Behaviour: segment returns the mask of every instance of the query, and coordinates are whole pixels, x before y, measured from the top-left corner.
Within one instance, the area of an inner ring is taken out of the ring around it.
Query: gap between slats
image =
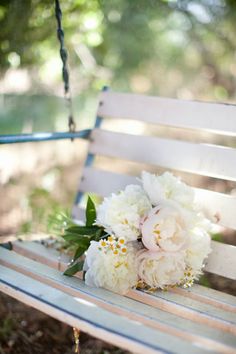
[[[132,119],[148,123],[159,124],[166,126],[170,126],[208,131],[210,132],[233,136],[236,136],[236,124],[235,120],[236,112],[236,106],[229,104],[221,104],[192,101],[186,101],[168,98],[155,97],[135,94],[118,93],[110,91],[100,93],[100,101],[101,103],[98,108],[98,115],[102,117],[107,117],[125,119]]]
[[[35,279],[43,282],[48,285],[52,286],[69,294],[83,299],[86,301],[90,301],[103,308],[114,313],[127,317],[132,320],[139,321],[151,327],[168,333],[169,334],[185,339],[191,342],[209,349],[210,350],[216,350],[225,353],[232,353],[232,349],[226,345],[210,339],[206,336],[202,337],[197,334],[193,334],[191,331],[187,333],[175,327],[170,326],[162,321],[157,313],[157,318],[160,322],[154,321],[154,318],[146,317],[142,314],[136,313],[133,308],[134,303],[127,304],[128,308],[126,309],[116,305],[115,298],[120,297],[115,294],[111,295],[114,302],[112,305],[109,300],[98,298],[96,296],[96,292],[100,293],[98,289],[88,289],[83,283],[75,282],[75,278],[69,278],[63,277],[57,281],[56,279],[51,278],[49,269],[45,271],[44,268],[46,269],[45,265],[37,266],[37,263],[27,260],[19,255],[17,260],[4,256],[4,251],[7,255],[8,251],[4,250],[2,259],[0,262],[4,265],[10,267],[15,270],[20,270],[24,275],[31,276]],[[81,285],[86,289],[85,293],[80,289]],[[109,297],[110,293],[105,291],[105,294]],[[95,291],[95,297],[91,295]],[[59,274],[56,278],[59,278]],[[122,301],[122,307],[124,304]],[[89,292],[87,295],[86,291]],[[144,304],[144,309],[146,308]]]
[[[192,173],[235,181],[236,179],[236,165],[234,162],[236,158],[236,149],[205,144],[197,144],[168,139],[158,138],[151,136],[145,136],[117,133],[99,129],[94,129],[91,135],[91,142],[89,146],[89,152],[94,154],[125,159],[126,160],[140,162]]]

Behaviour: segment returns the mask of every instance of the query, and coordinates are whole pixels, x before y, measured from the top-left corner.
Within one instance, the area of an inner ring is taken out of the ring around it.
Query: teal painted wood
[[[84,164],[84,167],[88,167],[92,166],[95,158],[95,154],[91,153],[90,154],[89,150]],[[74,205],[76,205],[80,204],[84,194],[84,192],[80,190],[78,190],[78,191],[75,198]],[[95,121],[94,128],[100,128],[102,124],[103,119],[101,116],[97,115]],[[108,91],[109,88],[106,86],[104,86],[102,90],[102,92],[104,92]],[[100,106],[104,103],[101,101],[99,101],[98,106]],[[73,210],[72,213],[73,215]]]
[[[189,294],[193,293],[199,295],[204,298],[218,301],[227,305],[233,306],[235,309],[236,311],[236,297],[232,295],[225,293],[223,293],[214,289],[210,288],[204,287],[204,291],[203,293],[203,288],[201,285],[195,284],[195,286],[191,288],[185,289],[185,293],[186,292]]]
[[[90,135],[91,131],[90,129],[87,129],[72,133],[68,132],[38,132],[30,134],[24,134],[4,135],[0,135],[0,144],[11,144],[20,143],[35,142],[50,141],[68,139],[73,139],[77,138],[88,139]]]
[[[208,304],[205,304],[199,301],[188,298],[179,294],[173,293],[171,291],[167,292],[158,291],[150,295],[161,299],[166,302],[169,303],[175,304],[181,308],[183,308],[195,311],[207,317],[210,317],[215,319],[215,321],[218,320],[227,322],[236,327],[236,317],[235,313],[228,312],[223,310],[219,308],[218,307],[216,311],[216,307]]]

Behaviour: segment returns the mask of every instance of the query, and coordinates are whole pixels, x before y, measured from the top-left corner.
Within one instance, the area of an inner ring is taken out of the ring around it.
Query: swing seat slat
[[[89,307],[99,307],[99,316],[93,315],[95,320],[99,320],[100,326],[110,321],[106,311],[121,316],[126,323],[136,321],[139,325],[135,340],[139,337],[145,326],[155,330],[158,345],[164,352],[174,348],[165,346],[167,338],[163,335],[164,342],[159,340],[158,333],[174,334],[175,338],[181,338],[184,343],[179,342],[175,353],[191,351],[199,353],[208,350],[221,350],[225,352],[230,352],[235,343],[236,326],[235,319],[236,308],[230,295],[225,296],[226,307],[223,309],[220,305],[223,301],[222,295],[219,302],[219,292],[215,291],[215,302],[209,297],[210,303],[202,302],[202,295],[194,299],[189,298],[187,289],[182,294],[174,293],[162,293],[155,296],[137,291],[132,291],[125,297],[112,293],[103,289],[94,289],[86,286],[80,276],[72,278],[62,276],[58,270],[63,270],[66,266],[66,262],[61,260],[60,253],[56,254],[55,250],[49,249],[45,252],[45,246],[31,242],[16,242],[10,260],[8,250],[0,249],[2,267],[18,272],[17,279],[19,279],[19,272],[24,282],[26,277],[61,291],[77,301]],[[39,304],[34,302],[36,294],[30,286],[30,293],[27,286],[27,304],[37,308]],[[67,323],[82,328],[79,319],[72,321],[66,316],[63,320]],[[5,270],[0,287],[5,287],[9,275]],[[128,348],[142,353],[143,347],[135,348],[130,342]],[[63,308],[62,300],[57,299],[55,304],[62,307],[63,311],[67,313],[67,309]],[[106,339],[112,341],[109,331],[113,332],[113,328],[109,328]],[[50,316],[56,317],[53,309],[47,309]],[[97,336],[102,333],[89,331],[91,334]],[[151,348],[146,346],[147,353],[152,353]],[[35,291],[43,291],[36,284]],[[18,281],[17,286],[25,290],[25,283],[20,287]],[[127,348],[127,343],[123,342],[120,346]],[[8,288],[7,293],[13,295],[12,290]],[[104,319],[102,309],[106,310]],[[196,348],[191,346],[194,341]],[[82,310],[76,305],[76,310]],[[44,298],[46,289],[44,289],[43,296]],[[116,329],[118,333],[120,324]]]

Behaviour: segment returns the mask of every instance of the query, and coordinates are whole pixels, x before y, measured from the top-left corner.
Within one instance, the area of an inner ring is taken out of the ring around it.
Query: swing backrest
[[[182,174],[183,180],[195,187],[196,201],[209,217],[218,225],[232,233],[236,228],[236,196],[232,194],[221,193],[201,187],[207,185],[211,188],[223,190],[224,185],[229,192],[236,187],[236,106],[229,104],[216,104],[146,96],[142,95],[118,93],[105,90],[100,96],[96,122],[91,134],[88,149],[88,154],[79,185],[79,190],[73,210],[73,217],[81,219],[84,213],[81,204],[83,193],[93,193],[102,197],[118,191],[128,184],[133,183],[139,183],[135,175],[138,176],[143,169],[155,172],[170,170],[176,175]],[[236,247],[212,240],[213,251],[206,266],[206,271],[236,280]],[[117,121],[120,125],[117,132]],[[195,141],[188,141],[191,137]],[[176,136],[173,140],[173,131]]]
[[[106,290],[87,286],[80,276],[70,278],[62,275],[61,271],[67,267],[68,258],[46,242],[46,248],[40,234],[41,242],[13,242],[0,247],[0,290],[9,295],[57,319],[107,342],[136,353],[173,353],[180,354],[235,353],[235,344],[236,324],[235,315],[236,309],[234,296],[196,284],[190,289],[176,288],[168,292],[157,291],[151,294],[141,290],[132,290],[124,297]],[[235,187],[236,171],[235,162],[236,148],[224,146],[229,143],[233,146],[236,133],[236,107],[156,98],[134,95],[105,92],[101,95],[95,127],[89,134],[88,154],[82,174],[79,190],[73,212],[78,219],[84,218],[83,203],[83,194],[92,193],[102,196],[119,190],[129,183],[139,183],[135,177],[144,169],[154,172],[161,172],[165,169],[170,169],[195,187],[197,201],[215,222],[231,231],[236,229],[236,197],[199,188],[209,182],[218,190],[225,186],[230,190]],[[206,266],[207,271],[230,278],[226,284],[233,284],[232,279],[236,279],[236,247],[213,241],[213,251]],[[213,133],[215,142],[223,146],[212,144]],[[137,122],[129,123],[130,119]]]

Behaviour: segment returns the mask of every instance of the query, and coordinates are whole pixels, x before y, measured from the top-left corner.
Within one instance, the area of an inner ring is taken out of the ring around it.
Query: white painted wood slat
[[[64,322],[82,330],[98,338],[106,340],[106,341],[137,353],[141,353],[145,350],[149,353],[189,353],[189,352],[198,354],[207,352],[203,346],[191,344],[181,339],[149,327],[140,322],[128,319],[101,308],[89,301],[85,301],[79,297],[73,297],[57,289],[51,291],[51,287],[24,275],[19,276],[19,273],[6,267],[0,266],[0,290],[45,313]]]
[[[236,299],[226,295],[224,300],[229,302],[225,309],[224,306],[220,306],[219,295],[217,300],[212,302],[208,301],[209,302],[202,301],[202,296],[195,296],[190,306],[184,306],[186,305],[183,301],[183,294],[177,295],[176,293],[176,303],[170,306],[170,302],[164,302],[157,299],[150,298],[150,296],[143,294],[140,295],[140,291],[130,291],[132,292],[128,295],[132,298],[138,299],[140,301],[145,303],[151,301],[152,305],[162,309],[168,311],[175,313],[181,314],[182,317],[192,319],[198,322],[203,323],[207,323],[210,325],[217,326],[217,328],[223,328],[218,322],[220,314],[225,313],[220,310],[223,309],[231,313],[236,313]],[[27,257],[42,263],[47,264],[51,267],[58,269],[58,264],[60,261],[60,270],[65,269],[63,262],[58,256],[54,250],[50,257],[50,249],[47,250],[47,255],[45,258],[44,246],[30,242],[21,244],[23,243],[16,242],[13,246],[13,248],[17,253],[22,254]],[[214,318],[212,321],[208,316],[203,315],[202,309],[209,309],[210,313]],[[204,296],[204,289],[202,286],[202,292]],[[196,312],[193,312],[192,309],[196,309]],[[47,258],[51,260],[47,263]],[[207,303],[209,306],[204,307]],[[214,313],[218,315],[214,317]],[[236,333],[236,325],[235,327],[235,335]],[[216,306],[217,310],[213,308]],[[206,290],[206,296],[207,294],[207,288]],[[222,294],[222,295],[224,299],[224,294]],[[222,319],[226,319],[224,316]],[[226,330],[228,328],[226,325]]]
[[[22,242],[20,241],[15,241],[12,245],[12,249],[17,253],[34,261],[42,263],[50,267],[55,268],[60,272],[65,270],[67,265],[71,260],[69,256],[57,250],[52,247],[47,247],[46,245],[29,241]]]
[[[116,93],[111,91],[102,92],[100,96],[100,101],[101,103],[98,108],[98,114],[103,117],[108,117],[130,119],[139,120],[144,122],[177,127],[197,129],[234,136],[236,135],[236,106],[229,104],[221,104],[191,101],[186,101],[168,98],[155,97],[133,94]]]
[[[226,147],[203,144],[197,144],[186,142],[159,138],[151,136],[141,136],[112,132],[99,129],[94,129],[91,136],[91,143],[89,147],[89,152],[95,154],[124,159],[132,161],[141,162],[192,173],[219,178],[231,180],[236,180],[236,149]]]
[[[236,197],[203,189],[195,188],[195,201],[207,216],[214,221],[218,220],[218,224],[228,228],[236,229]],[[79,187],[82,192],[95,193],[103,197],[108,196],[110,193],[119,191],[129,184],[140,184],[138,178],[122,174],[119,174],[91,167],[84,167],[82,178]]]
[[[234,280],[236,280],[236,246],[229,245],[214,241],[212,241],[212,252],[210,256],[208,258],[206,262],[205,270],[211,273],[217,274],[228,278]]]
[[[236,230],[236,197],[234,196],[228,195],[221,193],[205,190],[206,189],[195,188],[195,200],[196,202],[204,213],[208,217],[214,222],[227,228],[230,228]]]
[[[13,269],[17,269],[24,274],[31,276],[35,279],[41,281],[67,293],[73,296],[80,297],[86,301],[90,301],[101,307],[118,314],[143,323],[151,327],[165,331],[165,332],[185,339],[190,342],[194,342],[196,345],[200,345],[211,350],[221,351],[226,353],[233,351],[227,346],[232,346],[236,345],[236,338],[226,333],[213,329],[207,327],[202,324],[198,325],[188,320],[184,320],[175,315],[167,314],[160,310],[152,308],[146,305],[142,305],[131,299],[125,299],[121,296],[102,289],[94,289],[86,286],[83,281],[75,278],[70,278],[63,276],[58,272],[49,268],[43,264],[39,264],[24,257],[16,255],[13,251],[9,258],[9,251],[0,249],[0,263]]]
[[[63,266],[64,262],[68,262],[68,257],[67,259],[63,259],[60,252],[55,250],[51,248],[46,248],[46,251],[44,245],[37,243],[36,246],[34,242],[25,242],[23,243],[18,241],[13,243],[13,249],[14,251],[31,259],[50,266],[51,267],[63,271]],[[178,288],[173,291],[177,291],[182,294],[186,294],[187,297],[191,297],[191,293],[193,293],[193,298],[201,302],[205,302],[215,306],[217,308],[223,308],[227,311],[236,312],[236,297],[208,288],[195,284],[194,287],[187,289]]]
[[[158,291],[154,293],[153,292],[152,296],[160,298],[168,302],[175,303],[179,305],[183,305],[189,308],[189,309],[196,310],[196,309],[202,313],[225,321],[229,321],[232,325],[236,325],[236,317],[235,312],[226,312],[223,310],[218,308],[216,313],[214,305],[204,304],[199,305],[199,301],[191,299],[186,297],[181,294],[176,295],[176,293],[172,292],[166,292]]]
[[[19,273],[0,265],[0,290],[37,309],[74,327],[79,328],[96,337],[102,339],[126,349],[132,350],[138,353],[142,353],[146,350],[151,353],[175,353],[187,352],[190,348],[189,344],[181,340],[149,328],[143,325],[141,327],[139,322],[128,320],[95,306],[91,303],[82,301],[78,298],[74,298],[56,289],[51,292],[51,287],[24,275],[19,276]],[[201,349],[192,347],[194,353],[201,353]]]
[[[218,310],[215,309],[215,316],[213,317],[200,309],[205,308],[202,304],[194,305],[194,301],[191,301],[191,305],[184,304],[183,300],[174,294],[174,300],[169,300],[164,298],[164,294],[159,293],[158,291],[150,293],[143,291],[139,291],[133,290],[126,295],[133,299],[149,305],[154,308],[157,308],[169,312],[185,319],[189,320],[206,325],[210,327],[213,327],[226,332],[236,335],[236,329],[235,325],[231,320],[230,322],[226,321],[221,318],[217,317]]]
[[[204,303],[210,304],[223,309],[231,312],[236,313],[236,297],[232,295],[218,291],[214,289],[203,286],[198,284],[194,284],[194,286],[190,288],[185,289],[181,288],[176,288],[172,290],[175,294],[176,293],[180,294],[188,298],[191,298],[200,301]]]

